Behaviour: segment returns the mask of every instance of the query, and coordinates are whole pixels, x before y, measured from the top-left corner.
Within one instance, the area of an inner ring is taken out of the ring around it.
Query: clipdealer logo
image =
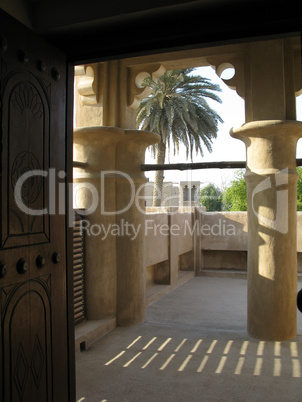
[[[73,226],[74,215],[74,211],[86,216],[90,215],[96,211],[99,206],[100,215],[117,215],[122,214],[131,208],[135,204],[137,208],[141,213],[146,213],[140,200],[145,200],[144,191],[144,187],[150,183],[143,184],[138,188],[136,188],[130,176],[123,172],[117,171],[100,172],[100,194],[95,186],[88,182],[76,183],[68,183],[67,187],[71,197],[81,191],[90,194],[91,201],[84,211],[71,208],[69,215],[69,227]],[[66,182],[61,182],[57,185],[57,179],[65,179],[66,175],[64,171],[59,171],[57,175],[55,169],[49,169],[49,171],[41,170],[30,170],[23,173],[18,179],[15,184],[14,191],[15,201],[20,210],[29,215],[40,216],[46,214],[52,215],[57,213],[61,215],[66,213],[65,200]],[[284,169],[279,172],[275,173],[272,177],[268,177],[259,183],[254,189],[252,194],[251,207],[253,212],[260,222],[266,227],[277,231],[284,234],[288,232],[288,169]],[[119,210],[106,211],[104,207],[105,203],[105,179],[107,175],[121,178],[129,183],[129,188],[130,200]],[[24,200],[23,192],[27,182],[38,177],[48,182],[49,195],[48,206],[40,209],[31,209],[29,203]],[[262,192],[271,190],[276,193],[275,208],[268,208],[257,206],[257,195]],[[56,201],[57,195],[59,200],[58,206],[56,209]],[[132,233],[137,237],[137,231],[132,229]],[[101,228],[103,233],[107,233],[108,229]],[[269,217],[269,213],[274,213],[274,218]],[[178,212],[169,212],[170,216]],[[131,224],[125,229],[129,230]]]

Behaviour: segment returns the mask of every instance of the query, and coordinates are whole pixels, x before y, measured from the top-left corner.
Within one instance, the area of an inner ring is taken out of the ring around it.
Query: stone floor
[[[298,336],[290,341],[280,342],[259,341],[249,337],[246,332],[246,279],[239,279],[212,277],[196,277],[148,307],[145,323],[134,327],[117,328],[94,344],[86,351],[77,354],[77,402],[122,402],[217,401],[302,401],[302,315],[298,313]]]

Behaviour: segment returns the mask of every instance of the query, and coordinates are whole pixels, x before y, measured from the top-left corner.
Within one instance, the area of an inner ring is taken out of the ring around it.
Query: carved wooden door
[[[0,11],[0,90],[1,188],[0,279],[0,313],[1,319],[0,346],[0,401],[26,402],[61,401],[69,401],[68,380],[68,345],[66,279],[66,246],[64,206],[65,198],[62,189],[65,178],[66,86],[66,62],[64,56],[31,32]]]

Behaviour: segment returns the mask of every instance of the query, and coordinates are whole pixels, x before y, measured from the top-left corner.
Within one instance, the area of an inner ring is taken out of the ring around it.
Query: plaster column
[[[240,139],[245,143],[247,152],[247,166],[246,175],[248,203],[248,332],[251,336],[259,339],[281,341],[296,337],[296,326],[297,262],[296,235],[296,185],[298,177],[296,170],[296,147],[297,141],[302,135],[302,123],[294,121],[269,120],[251,122],[231,130],[231,136]]]
[[[75,185],[74,194],[76,208],[95,209],[84,217],[83,228],[86,240],[85,245],[85,254],[86,266],[85,277],[86,299],[86,309],[87,319],[94,320],[115,316],[116,312],[116,283],[117,279],[116,268],[116,236],[105,235],[105,233],[116,221],[114,213],[116,209],[116,197],[115,178],[104,175],[104,171],[115,171],[116,155],[116,145],[124,135],[124,129],[111,127],[87,127],[74,130],[74,160],[81,162],[87,162],[85,169],[74,169],[74,181]],[[93,206],[92,201],[97,201],[96,210]],[[114,214],[107,215],[108,211]],[[93,188],[96,192],[92,195]]]
[[[117,144],[116,165],[117,174],[116,185],[116,201],[117,211],[116,220],[121,232],[117,239],[117,324],[122,326],[127,325],[134,325],[143,322],[145,317],[146,296],[145,257],[145,232],[144,228],[145,222],[144,187],[143,186],[148,181],[141,170],[141,166],[144,162],[146,148],[150,145],[157,143],[160,138],[158,134],[134,130],[125,130],[125,134],[122,140]],[[127,174],[126,178],[123,174]]]

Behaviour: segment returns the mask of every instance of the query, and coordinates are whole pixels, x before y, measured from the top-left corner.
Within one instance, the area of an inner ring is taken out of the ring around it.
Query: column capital
[[[302,122],[291,120],[263,120],[246,123],[237,128],[230,129],[230,135],[234,138],[242,140],[246,144],[247,160],[247,169],[250,171],[257,171],[259,174],[261,170],[266,170],[266,173],[278,171],[284,169],[296,169],[296,147],[298,139],[302,137]]]
[[[101,171],[106,170],[115,170],[116,168],[115,164],[116,144],[124,137],[124,129],[113,127],[86,127],[82,128],[74,129],[74,159],[77,161],[86,163],[85,172],[86,176],[90,174],[100,174]],[[75,178],[77,178],[77,172],[78,172],[84,169],[76,169]]]
[[[139,167],[144,163],[145,151],[147,147],[160,141],[160,136],[156,133],[138,130],[124,129],[116,127],[101,127],[91,127],[79,128],[74,130],[74,159],[79,162],[85,162],[85,177],[89,176],[93,177],[105,170],[120,171],[134,178],[145,178],[143,171]],[[76,179],[79,175],[75,174]],[[78,171],[83,169],[77,168]]]
[[[160,136],[156,133],[138,130],[125,129],[123,136],[117,145],[116,162],[116,169],[120,171],[125,172],[133,178],[145,178],[144,172],[141,170],[141,166],[144,162],[146,148],[151,145],[155,144],[160,141]]]

